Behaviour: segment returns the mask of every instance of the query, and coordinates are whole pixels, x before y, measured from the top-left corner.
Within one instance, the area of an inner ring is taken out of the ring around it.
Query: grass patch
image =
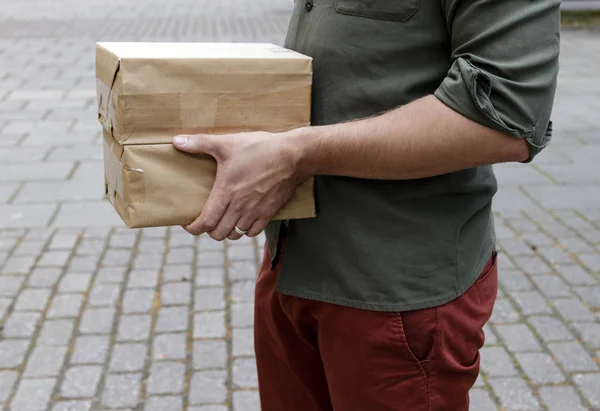
[[[563,10],[561,13],[561,23],[563,27],[579,27],[600,26],[600,10],[589,10],[591,11],[583,10],[579,11],[571,10]]]

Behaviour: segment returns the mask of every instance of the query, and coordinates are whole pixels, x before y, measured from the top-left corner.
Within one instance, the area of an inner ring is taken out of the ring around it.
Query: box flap
[[[111,107],[113,107],[111,100],[113,97],[113,90],[117,80],[121,65],[120,57],[112,53],[97,43],[96,48],[96,69],[97,89],[98,119],[104,129],[110,133],[114,138],[113,127],[113,120],[111,114]]]

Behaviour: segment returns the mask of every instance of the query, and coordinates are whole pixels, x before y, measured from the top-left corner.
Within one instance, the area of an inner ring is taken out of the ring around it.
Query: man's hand
[[[290,200],[296,188],[300,183],[296,170],[297,158],[290,146],[274,134],[263,132],[254,132],[229,135],[182,135],[173,137],[173,144],[177,149],[190,153],[201,153],[210,155],[217,160],[217,173],[213,187],[199,217],[183,229],[196,236],[207,232],[214,240],[221,241],[226,238],[236,240],[242,237],[233,228],[237,227],[251,237],[258,235],[282,206]]]

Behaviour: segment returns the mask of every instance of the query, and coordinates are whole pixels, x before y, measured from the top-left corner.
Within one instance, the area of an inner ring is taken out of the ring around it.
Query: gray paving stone
[[[470,401],[470,406],[473,410],[484,411],[497,411],[498,407],[494,403],[490,397],[489,393],[484,389],[473,389],[469,391]]]
[[[24,281],[24,279],[20,277],[14,276],[15,277],[9,276],[0,276],[0,296],[7,297],[14,297],[19,291]]]
[[[7,339],[5,340],[0,340],[0,368],[14,368],[19,367],[23,363],[29,344],[29,340],[17,340]]]
[[[539,392],[541,398],[548,408],[549,411],[562,411],[566,410],[573,411],[585,411],[586,409],[582,404],[581,400],[575,390],[569,386],[563,387],[540,387]]]
[[[565,239],[561,239],[560,242],[563,247],[567,250],[573,253],[577,253],[581,252],[588,253],[594,251],[588,242],[580,238],[569,238]]]
[[[76,245],[79,238],[79,234],[75,233],[69,234],[63,233],[61,234],[56,234],[52,239],[48,247],[49,250],[65,250],[69,251],[73,249]]]
[[[514,269],[502,269],[502,275],[499,276],[499,280],[500,284],[505,290],[509,292],[516,291],[525,291],[532,290],[533,288],[532,284],[523,273],[518,270]]]
[[[13,386],[17,380],[18,374],[16,371],[0,371],[0,403],[4,402],[8,400],[12,392]]]
[[[528,319],[530,323],[543,340],[547,342],[568,340],[572,340],[575,338],[572,334],[564,325],[560,320],[555,317],[541,316],[533,316]]]
[[[514,378],[490,379],[490,384],[493,390],[500,400],[501,404],[507,410],[522,411],[537,410],[541,410],[539,402],[533,395],[533,394],[522,379],[513,377]]]
[[[120,317],[118,329],[117,338],[118,341],[144,341],[149,337],[152,317],[149,315],[124,315]]]
[[[208,251],[200,250],[197,254],[197,258],[196,263],[197,267],[221,267],[224,263],[225,258],[222,249],[218,251]]]
[[[61,268],[37,268],[32,271],[27,282],[30,287],[51,287],[58,282],[58,278],[59,279],[62,272]]]
[[[167,255],[166,264],[191,264],[194,259],[194,249],[190,247],[178,247],[176,248],[171,248],[170,252]]]
[[[169,332],[186,331],[188,326],[188,307],[165,307],[160,309],[156,326],[156,332]]]
[[[573,298],[568,299],[556,299],[552,300],[552,303],[556,309],[560,314],[563,317],[568,321],[593,321],[594,317],[590,310],[582,304],[580,300]]]
[[[154,289],[156,287],[158,280],[158,270],[133,270],[130,274],[128,279],[127,288],[150,288]]]
[[[518,256],[514,258],[516,266],[525,272],[531,275],[544,274],[548,273],[552,271],[550,266],[543,260],[538,256]]]
[[[124,313],[146,313],[151,311],[153,303],[154,297],[154,290],[150,289],[130,289],[125,292],[122,305],[122,309]]]
[[[147,390],[150,395],[157,394],[181,393],[184,389],[185,365],[178,362],[159,362],[152,364],[150,370],[150,376],[148,382],[148,386]]]
[[[528,377],[531,380],[536,384],[553,384],[560,383],[565,381],[565,377],[553,360],[549,355],[541,353],[517,353],[515,355],[522,369]]]
[[[55,227],[103,227],[108,226],[113,227],[118,226],[122,226],[123,222],[105,200],[97,202],[88,201],[79,203],[65,204],[61,205],[60,209],[53,223]]]
[[[186,357],[187,334],[163,334],[154,337],[153,344],[153,358],[156,360],[161,360],[165,359],[170,360],[184,360]]]
[[[113,249],[109,249],[104,256],[102,260],[102,266],[106,267],[115,266],[119,266],[128,265],[131,259],[131,251],[129,250]]]
[[[600,286],[596,286],[594,287],[576,287],[575,290],[577,294],[581,297],[586,304],[594,309],[600,309]]]
[[[248,267],[251,267],[250,271],[256,273],[256,268],[255,264],[256,256],[256,252],[255,247],[251,244],[247,245],[233,246],[227,248],[227,254],[229,262],[248,261],[253,265],[248,265]]]
[[[13,303],[13,300],[8,298],[0,298],[0,319],[2,319],[6,314]]]
[[[234,410],[238,411],[243,411],[260,410],[260,399],[257,391],[253,390],[245,390],[243,391],[238,391],[234,392],[233,397]]]
[[[229,408],[223,405],[205,405],[201,406],[194,406],[188,407],[188,411],[227,411],[230,409]]]
[[[588,254],[579,253],[578,257],[588,269],[594,272],[600,272],[600,253]]]
[[[492,316],[490,320],[491,323],[495,324],[510,323],[514,323],[520,321],[520,314],[514,309],[512,305],[507,299],[503,299],[496,300]]]
[[[550,275],[538,275],[531,278],[543,295],[549,298],[556,297],[572,297],[573,295],[570,290],[568,285],[564,282],[560,276],[554,275],[548,274]]]
[[[27,338],[32,337],[35,332],[41,316],[40,312],[14,312],[8,316],[3,328],[3,336],[6,338]]]
[[[162,304],[166,306],[171,305],[187,305],[191,300],[191,283],[187,282],[181,282],[177,283],[169,283],[162,286],[161,293],[161,300]]]
[[[147,399],[144,411],[182,411],[182,400],[180,397],[172,396],[165,396],[161,397],[151,397]]]
[[[96,275],[96,282],[100,284],[120,284],[124,281],[125,275],[127,271],[127,267],[101,267]]]
[[[190,281],[192,278],[192,274],[191,267],[186,265],[173,265],[171,266],[163,266],[163,272],[162,281],[165,283],[173,282]]]
[[[111,236],[109,243],[110,248],[124,248],[128,249],[133,248],[136,242],[137,238],[137,232],[128,232],[126,233],[122,233]]]
[[[499,377],[516,376],[518,373],[504,347],[485,347],[481,349],[481,370],[487,375],[493,377]]]
[[[98,256],[76,256],[71,259],[69,266],[71,272],[79,272],[77,273],[86,272],[93,272],[97,269],[98,265]]]
[[[89,287],[92,277],[92,273],[82,274],[66,274],[61,280],[59,284],[58,291],[61,293],[83,293],[87,291]]]
[[[554,356],[561,364],[567,372],[574,372],[597,371],[598,367],[594,361],[578,342],[568,342],[564,343],[552,343],[548,344],[548,347]]]
[[[218,287],[212,288],[202,288],[196,289],[195,294],[194,305],[196,311],[221,310],[225,309],[225,289]]]
[[[50,296],[50,289],[24,289],[20,294],[16,302],[14,309],[17,311],[41,311],[45,309],[47,303]]]
[[[559,263],[563,264],[567,264],[575,262],[571,256],[562,249],[558,247],[554,246],[555,247],[542,247],[538,249],[538,253],[544,256],[551,264],[555,264]]]
[[[79,329],[82,334],[106,334],[110,333],[113,326],[113,322],[115,311],[113,308],[91,308],[84,311],[80,324]]]
[[[77,366],[68,369],[65,374],[65,378],[60,389],[60,395],[65,398],[89,398],[93,397],[101,377],[102,371],[102,367],[98,366]]]
[[[88,299],[88,305],[91,307],[111,307],[115,306],[117,301],[119,297],[120,288],[118,285],[96,284],[92,287]]]
[[[24,373],[24,377],[29,377],[33,378],[38,377],[54,377],[59,375],[67,352],[67,346],[55,347],[46,347],[37,345],[28,360]]]
[[[593,348],[600,348],[600,323],[595,322],[591,322],[585,323],[574,323],[572,324],[579,334],[586,344]]]
[[[124,407],[136,407],[139,402],[141,382],[141,374],[110,374],[107,377],[101,399],[101,403],[106,406],[111,408]]]
[[[137,270],[156,270],[160,269],[163,265],[163,255],[153,254],[138,254],[134,260],[132,267]]]
[[[75,317],[79,316],[79,312],[81,308],[83,301],[83,296],[78,294],[66,294],[64,295],[58,295],[53,298],[47,315],[48,318],[60,318]]]
[[[18,163],[16,164],[0,164],[0,182],[18,181],[19,182],[40,180],[44,181],[53,180],[62,180],[67,178],[74,166],[74,162],[39,162],[33,167],[29,164]]]
[[[245,358],[238,358],[234,360],[232,366],[233,383],[236,387],[243,388],[256,388],[258,385],[258,381],[256,367],[256,360],[253,358],[249,359]]]
[[[70,251],[48,251],[43,253],[40,259],[37,264],[37,266],[42,267],[64,267],[67,263],[67,261],[70,255]]]
[[[36,342],[38,346],[65,346],[69,343],[74,326],[74,322],[71,320],[46,320],[43,324],[40,334]]]
[[[600,390],[597,389],[600,385],[600,374],[579,374],[574,376],[573,379],[576,384],[593,407],[600,408]]]
[[[213,370],[209,371],[195,372],[191,380],[190,393],[190,404],[199,404],[222,403],[226,401],[227,397],[227,392],[226,383],[227,373],[224,371]]]
[[[22,265],[24,269],[25,267],[25,272],[28,272],[32,265],[38,255],[42,253],[46,245],[46,241],[29,240],[31,241],[22,241],[15,250],[13,255],[23,257],[22,261],[26,263]]]
[[[195,370],[216,369],[224,369],[227,365],[227,346],[225,340],[203,340],[194,342],[193,365]]]
[[[252,327],[254,324],[254,304],[248,303],[241,303],[237,304],[231,304],[231,325],[234,327]],[[486,331],[486,341],[489,336]]]
[[[147,351],[147,347],[145,344],[137,343],[119,343],[114,346],[111,358],[110,369],[113,372],[125,372],[142,371],[144,366]]]
[[[196,244],[196,237],[182,230],[174,231],[172,228],[170,232],[169,245],[171,248],[184,247],[194,247]]]
[[[233,356],[254,356],[254,333],[253,329],[233,329],[232,338],[232,352]]]
[[[70,360],[71,364],[103,364],[107,358],[109,345],[110,341],[108,336],[78,336],[74,346],[74,351]]]
[[[516,324],[512,325],[497,325],[496,330],[501,338],[502,338],[506,346],[509,350],[514,352],[525,351],[540,351],[542,348],[536,338],[526,325],[522,324]]]
[[[103,252],[105,246],[106,238],[84,238],[78,245],[75,252],[76,255],[83,256],[87,255],[98,256]]]
[[[232,285],[231,292],[231,297],[234,302],[250,302],[254,300],[255,281],[241,281],[240,282],[236,282]]]
[[[0,205],[0,227],[15,227],[24,228],[29,227],[34,228],[41,227],[45,227],[48,223],[56,210],[56,204],[41,204],[29,205],[20,204],[16,205]]]
[[[47,378],[45,379],[22,379],[19,384],[15,395],[11,403],[11,409],[15,411],[24,410],[43,410],[47,407],[51,397],[52,392],[56,384],[56,378]]]
[[[92,401],[61,401],[56,404],[52,409],[52,411],[90,411],[92,406]]]
[[[525,292],[512,293],[511,296],[517,304],[521,309],[525,315],[538,314],[542,314],[546,313],[551,314],[552,310],[540,293],[536,291],[531,291]]]
[[[223,268],[214,268],[202,267],[197,269],[195,279],[196,286],[225,286],[225,276]]]
[[[35,255],[12,255],[7,261],[2,269],[2,274],[25,274],[29,273],[34,264],[36,257]]]
[[[216,311],[214,312],[204,312],[195,314],[194,319],[194,338],[222,338],[226,336],[225,317],[225,311]]]
[[[138,253],[143,254],[164,254],[167,245],[165,239],[161,238],[152,238],[146,237],[142,235],[142,237],[138,245]]]

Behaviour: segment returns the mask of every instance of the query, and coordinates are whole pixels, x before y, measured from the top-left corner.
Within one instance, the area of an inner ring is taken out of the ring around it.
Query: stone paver
[[[220,244],[207,237],[194,238],[177,227],[127,230],[103,196],[102,147],[95,100],[94,42],[102,40],[255,41],[282,43],[293,2],[289,0],[223,1],[160,0],[70,2],[66,8],[44,0],[0,1],[0,277],[0,409],[43,411],[139,410],[254,411],[259,409],[252,333],[254,282],[264,237]],[[481,353],[482,373],[471,393],[473,410],[600,410],[600,172],[600,87],[596,77],[600,69],[600,39],[595,32],[567,31],[562,33],[561,72],[554,116],[554,142],[531,164],[508,164],[495,166],[500,188],[494,206],[500,258],[500,292]]]

